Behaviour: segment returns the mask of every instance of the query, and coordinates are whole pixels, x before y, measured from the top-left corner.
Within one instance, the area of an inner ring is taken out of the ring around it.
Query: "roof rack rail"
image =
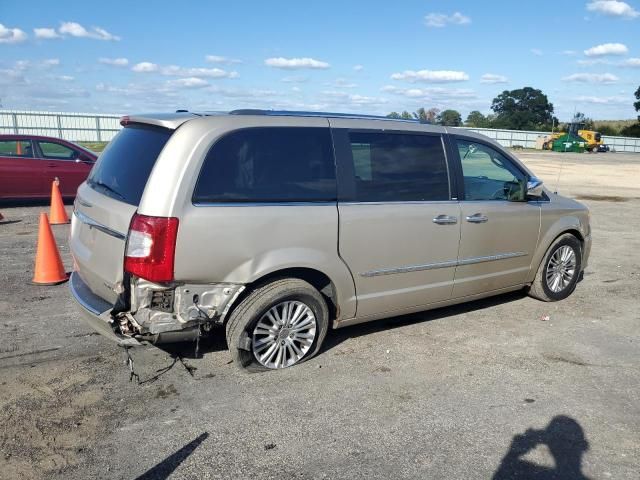
[[[273,110],[255,109],[239,109],[228,112],[232,115],[253,115],[276,116],[292,116],[315,117],[343,118],[362,119],[390,120],[410,122],[414,123],[419,122],[419,120],[409,119],[393,119],[388,117],[376,115],[358,114],[327,112],[301,111]]]

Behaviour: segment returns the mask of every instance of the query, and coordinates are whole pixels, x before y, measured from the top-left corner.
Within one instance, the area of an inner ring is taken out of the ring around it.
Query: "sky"
[[[392,111],[415,111],[418,107],[460,110],[464,118],[472,109],[491,114],[491,100],[503,91],[529,86],[542,90],[554,105],[556,116],[567,122],[576,110],[594,119],[635,119],[633,94],[640,85],[640,2],[575,0],[526,2],[508,1],[398,0],[246,1],[66,1],[0,0],[0,103],[4,109],[91,112],[119,114],[177,110],[229,110],[239,108],[263,108],[387,114]]]

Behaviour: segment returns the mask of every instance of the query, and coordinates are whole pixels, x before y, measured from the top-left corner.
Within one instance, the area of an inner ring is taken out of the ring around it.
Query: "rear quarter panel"
[[[174,272],[176,281],[194,283],[226,282],[248,284],[276,271],[288,268],[311,268],[326,274],[335,285],[341,319],[354,317],[356,307],[355,289],[350,271],[338,255],[338,212],[336,203],[320,204],[235,204],[195,206],[192,202],[192,195],[204,158],[215,141],[228,132],[242,128],[276,126],[293,127],[330,127],[326,118],[288,118],[244,116],[206,117],[186,122],[177,129],[157,160],[146,186],[138,211],[146,215],[179,217],[179,223]]]

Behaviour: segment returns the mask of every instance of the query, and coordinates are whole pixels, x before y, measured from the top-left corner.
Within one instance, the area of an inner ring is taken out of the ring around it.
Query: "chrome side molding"
[[[87,225],[91,228],[94,228],[113,237],[123,240],[126,240],[126,235],[121,233],[106,226],[92,219],[78,210],[74,210],[74,214],[78,219],[78,220]]]
[[[443,268],[454,267],[501,260],[520,257],[528,255],[526,252],[510,252],[500,254],[478,257],[472,257],[460,260],[453,260],[428,264],[416,265],[401,267],[368,271],[358,274],[364,278],[386,275],[438,269]]]

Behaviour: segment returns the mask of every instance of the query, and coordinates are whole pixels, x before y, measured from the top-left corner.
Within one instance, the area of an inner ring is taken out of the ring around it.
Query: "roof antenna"
[[[563,155],[561,159],[560,166],[557,178],[555,192],[554,190],[554,194],[558,194],[559,183],[564,163],[565,156]],[[576,112],[576,108],[574,104],[574,111],[573,118],[571,122],[573,122],[573,119],[575,119]],[[552,132],[553,130],[553,123],[552,125]],[[560,130],[560,128],[557,129]]]

